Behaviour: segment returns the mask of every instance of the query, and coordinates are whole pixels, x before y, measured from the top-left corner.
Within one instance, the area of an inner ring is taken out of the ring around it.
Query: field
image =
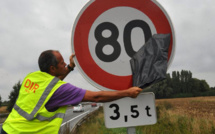
[[[168,111],[170,115],[185,115],[194,118],[198,118],[211,119],[211,118],[215,119],[215,97],[192,97],[194,98],[172,99],[167,99],[157,100],[156,103],[159,107],[159,105],[163,105],[168,108],[169,107],[164,105],[168,105],[168,102],[172,107],[174,107],[169,110]]]
[[[215,96],[213,97],[202,97],[188,98],[166,99],[156,100],[156,108],[158,121],[155,125],[141,126],[136,127],[136,133],[139,134],[215,134]],[[76,133],[83,134],[93,133],[96,134],[127,134],[126,128],[121,128],[109,129],[105,128],[104,121],[103,109],[101,107],[98,112],[91,118],[89,119],[77,129]]]

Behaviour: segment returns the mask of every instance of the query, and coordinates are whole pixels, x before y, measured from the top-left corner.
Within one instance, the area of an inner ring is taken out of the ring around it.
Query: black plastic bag
[[[142,88],[142,89],[153,84],[165,79],[166,77],[167,66],[168,60],[168,52],[170,41],[170,34],[155,34],[139,49],[137,53],[135,53],[130,61],[131,67],[132,68],[133,86],[136,86]]]

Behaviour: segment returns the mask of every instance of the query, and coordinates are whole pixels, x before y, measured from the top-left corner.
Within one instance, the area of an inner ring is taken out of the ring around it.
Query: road
[[[91,105],[86,105],[85,107],[84,105],[84,110],[83,112],[73,113],[73,111],[72,107],[69,107],[66,112],[64,119],[61,125],[61,130],[60,128],[59,134],[65,134],[69,133],[67,132],[68,130],[71,131],[78,121],[91,112],[97,109],[99,107],[91,107]],[[3,124],[0,124],[0,129],[2,125]]]
[[[91,105],[87,105],[85,106],[84,107],[84,112],[73,113],[73,109],[67,109],[64,119],[62,123],[61,128],[59,132],[61,134],[67,134],[69,130],[70,132],[77,123],[81,119],[85,116],[93,111],[99,107],[91,107]]]

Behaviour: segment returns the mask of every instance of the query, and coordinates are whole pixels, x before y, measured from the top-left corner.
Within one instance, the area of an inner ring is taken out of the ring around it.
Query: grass
[[[93,116],[92,114],[90,119],[89,117],[81,126],[77,128],[75,133],[80,134],[117,134],[115,133],[120,134],[127,134],[123,132],[127,131],[126,130],[126,128],[110,129],[108,129],[105,127],[104,120],[103,108],[101,106],[97,111],[93,113]]]
[[[136,134],[215,134],[215,97],[196,97],[194,98],[188,98],[168,99],[156,100],[156,109],[157,113],[158,121],[155,125],[141,126],[136,127]],[[77,133],[80,134],[127,134],[127,128],[121,128],[107,129],[105,126],[104,121],[103,108],[100,108],[97,112],[77,129]]]

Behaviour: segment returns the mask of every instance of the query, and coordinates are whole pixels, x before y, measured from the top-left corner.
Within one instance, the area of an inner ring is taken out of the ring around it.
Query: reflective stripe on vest
[[[59,78],[55,77],[54,78],[49,84],[46,88],[37,104],[36,105],[33,111],[29,114],[22,109],[17,105],[15,103],[14,108],[21,116],[22,116],[26,119],[29,120],[33,120],[34,118],[34,116],[38,111],[44,102],[46,98],[52,89],[59,80]],[[45,117],[41,115],[38,114],[36,117],[37,119],[41,121],[48,120],[50,121],[55,118],[63,118],[64,116],[64,114],[62,113],[58,113],[53,116],[51,117]]]

